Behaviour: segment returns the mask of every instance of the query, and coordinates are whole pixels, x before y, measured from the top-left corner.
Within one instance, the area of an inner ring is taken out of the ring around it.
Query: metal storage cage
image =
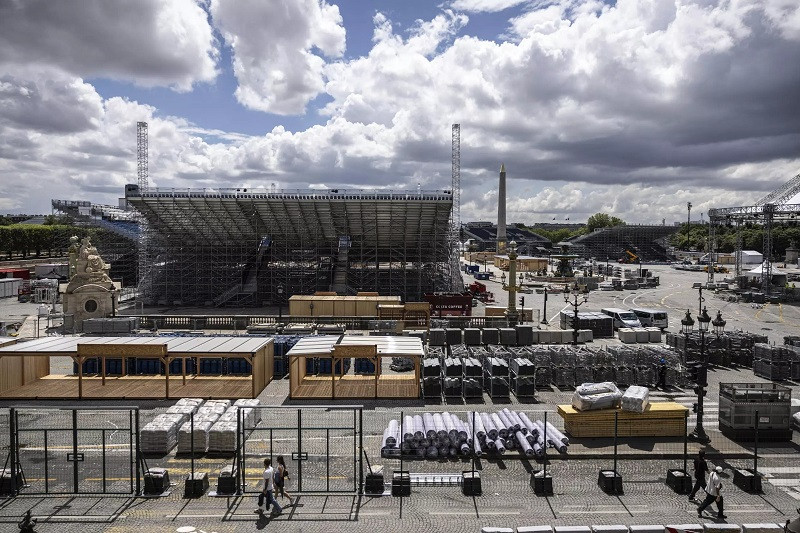
[[[774,383],[721,383],[719,399],[719,419],[720,431],[731,439],[748,441],[755,440],[756,414],[758,412],[758,440],[790,440],[792,435],[791,423],[791,389]]]

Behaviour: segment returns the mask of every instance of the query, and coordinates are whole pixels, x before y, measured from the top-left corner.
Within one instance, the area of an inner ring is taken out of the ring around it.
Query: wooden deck
[[[413,376],[381,375],[378,381],[377,392],[377,398],[419,398],[419,384]],[[376,390],[375,385],[375,377],[368,375],[346,375],[336,378],[336,399],[374,398]],[[332,399],[333,381],[330,376],[304,376],[299,385],[292,393],[292,399]]]
[[[123,377],[107,377],[103,386],[100,377],[83,377],[83,399],[165,399],[165,376],[125,376]],[[252,397],[252,382],[250,377],[230,376],[221,377],[197,376],[187,376],[185,386],[180,376],[171,376],[169,383],[169,398],[193,397],[207,399],[236,399]],[[48,375],[29,384],[6,391],[2,396],[5,399],[60,399],[78,399],[78,377],[69,375]]]

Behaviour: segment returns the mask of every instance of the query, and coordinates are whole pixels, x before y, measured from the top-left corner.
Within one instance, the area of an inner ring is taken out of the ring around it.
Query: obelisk
[[[506,233],[506,173],[504,164],[501,164],[499,179],[498,200],[497,236],[496,241],[496,251],[499,255],[505,253],[506,249],[507,234]]]

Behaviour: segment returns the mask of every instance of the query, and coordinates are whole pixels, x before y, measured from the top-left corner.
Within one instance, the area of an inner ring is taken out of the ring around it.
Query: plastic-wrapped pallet
[[[196,406],[186,405],[174,405],[170,407],[165,411],[169,414],[181,414],[186,415],[187,419],[190,414],[191,414],[196,412],[197,408]]]
[[[620,400],[621,410],[643,413],[649,404],[649,388],[634,385],[629,387],[622,396]]]
[[[515,358],[510,360],[510,368],[513,373],[517,375],[525,375],[529,376],[535,374],[535,367],[533,363],[527,358]]]
[[[595,410],[600,409],[616,407],[622,396],[621,392],[613,382],[604,382],[600,383],[585,383],[577,387],[572,400],[572,406],[579,411]]]
[[[181,426],[178,432],[177,449],[177,453],[191,453],[192,449],[192,441],[194,441],[194,453],[204,453],[208,451],[208,439],[209,431],[217,419],[203,418],[198,418],[196,415],[193,424],[194,431],[192,434],[192,421],[187,421]]]
[[[212,425],[208,433],[208,451],[221,453],[234,452],[236,444],[237,414],[238,407],[231,407]],[[241,407],[242,417],[252,416],[253,408]],[[245,427],[252,427],[249,423],[245,421]],[[197,441],[194,446],[197,447]],[[249,411],[249,413],[244,412]]]
[[[444,362],[445,368],[445,375],[449,377],[457,377],[462,376],[463,372],[463,367],[461,359],[455,358],[445,358]]]
[[[463,362],[463,370],[465,376],[482,376],[482,367],[478,359],[471,357],[466,357],[462,360]]]
[[[191,406],[196,410],[203,404],[204,400],[197,398],[180,398],[174,405],[174,407],[185,406]]]
[[[257,399],[240,399],[235,401],[233,405],[242,408],[249,408],[248,413],[250,417],[248,427],[254,427],[262,420],[262,410],[254,407],[260,406],[260,401]]]
[[[177,444],[178,438],[178,429],[183,422],[187,419],[187,415],[180,413],[173,413],[169,414],[161,414],[157,416],[143,427],[140,432],[140,445],[142,453],[153,454],[166,454]]]

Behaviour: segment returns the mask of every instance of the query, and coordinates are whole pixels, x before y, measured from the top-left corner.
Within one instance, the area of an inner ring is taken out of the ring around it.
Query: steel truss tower
[[[772,266],[772,237],[773,225],[776,220],[790,220],[800,215],[800,203],[789,203],[800,191],[800,173],[782,186],[757,201],[755,205],[713,209],[709,209],[710,235],[714,232],[713,225],[737,222],[736,257],[736,271],[738,276],[741,271],[741,257],[742,251],[741,226],[742,222],[751,222],[763,224],[763,260],[761,278],[761,287],[765,294],[770,294],[771,290]],[[709,281],[713,281],[713,265],[709,265]]]
[[[137,181],[139,190],[146,193],[149,189],[149,168],[148,123],[140,120],[137,124]],[[148,235],[147,226],[148,222],[144,216],[139,216],[139,225],[138,255],[137,268],[137,296],[147,292],[146,284],[150,281],[149,270],[149,265],[152,263],[148,257]]]
[[[451,291],[459,293],[463,291],[463,279],[461,275],[459,258],[460,248],[460,232],[461,228],[460,211],[461,182],[460,163],[460,124],[453,124],[451,132],[451,190],[453,199],[450,224],[451,228],[451,233],[450,238],[452,250],[451,252],[452,256],[449,264]]]

